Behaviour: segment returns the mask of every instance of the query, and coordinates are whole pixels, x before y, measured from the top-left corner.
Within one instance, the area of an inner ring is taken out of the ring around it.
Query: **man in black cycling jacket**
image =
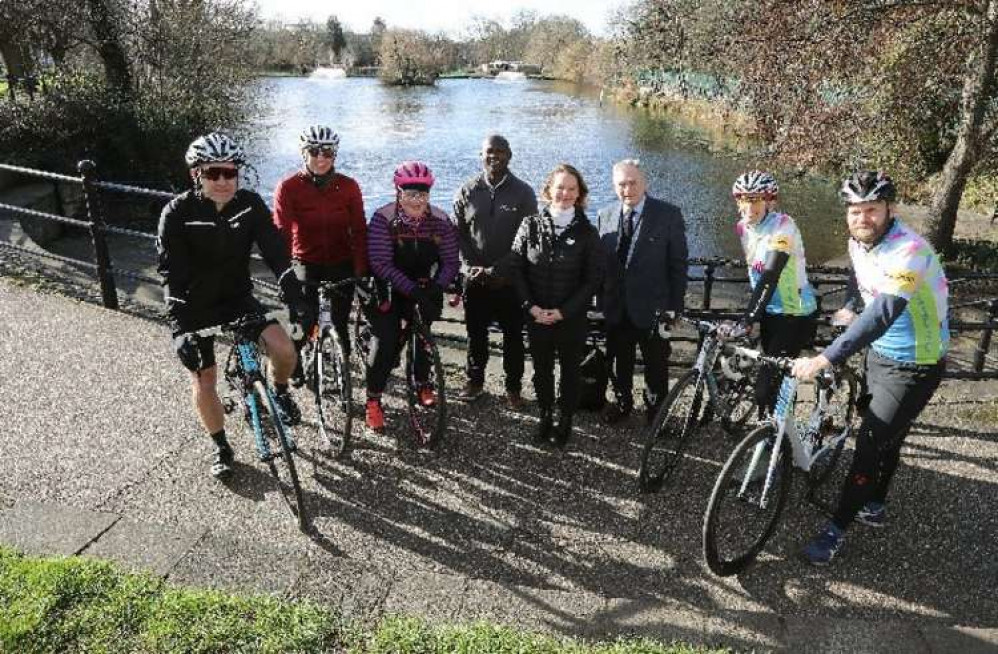
[[[193,401],[203,426],[217,446],[211,471],[216,478],[229,477],[234,456],[224,431],[224,412],[216,387],[217,374],[213,338],[202,338],[190,332],[266,311],[253,296],[249,268],[251,248],[255,243],[280,284],[282,296],[296,314],[302,305],[300,285],[292,270],[284,241],[272,222],[270,211],[258,193],[238,188],[239,169],[245,162],[243,150],[226,134],[214,132],[194,140],[185,156],[195,187],[173,199],[164,209],[159,222],[157,246],[166,304],[174,329],[174,346],[182,364],[191,372]],[[251,333],[268,355],[278,403],[286,425],[299,422],[301,413],[288,392],[288,379],[295,366],[296,352],[286,332],[272,320]]]

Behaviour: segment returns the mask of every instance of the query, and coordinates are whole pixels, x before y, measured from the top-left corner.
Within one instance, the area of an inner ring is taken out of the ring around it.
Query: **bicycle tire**
[[[347,454],[351,445],[354,414],[352,379],[349,360],[338,334],[335,329],[326,326],[316,343],[314,348],[315,384],[313,390],[316,406],[319,430],[331,453],[336,458],[341,458]]]
[[[414,320],[407,339],[405,372],[410,422],[413,437],[417,445],[433,450],[437,449],[442,441],[445,430],[447,417],[447,408],[443,366],[436,343],[428,327],[421,320]],[[415,357],[417,348],[422,349],[429,360],[428,371],[432,378],[421,382],[416,379],[415,368]],[[436,402],[431,406],[422,405],[419,396],[420,385],[428,384],[436,392]]]
[[[645,443],[642,454],[639,472],[639,487],[644,492],[657,492],[662,488],[677,466],[690,439],[706,417],[708,408],[703,396],[706,391],[706,378],[701,376],[698,370],[692,369],[679,378],[658,410],[652,423],[645,431]],[[693,392],[688,398],[687,392]]]
[[[823,420],[820,436],[822,442],[827,438],[840,434],[842,430],[848,427],[855,428],[854,422],[857,413],[858,383],[854,374],[849,369],[844,369],[837,373],[838,385],[839,389],[837,395],[841,395],[843,388],[846,395],[844,403],[833,398],[834,406],[844,409],[841,414],[827,415],[828,424]],[[807,478],[809,488],[813,491],[825,484],[831,476],[843,454],[846,439],[842,439],[836,446],[822,457],[812,462]]]
[[[718,476],[705,512],[703,528],[703,552],[708,568],[717,576],[728,576],[739,573],[754,561],[772,535],[785,506],[791,485],[792,453],[785,439],[782,443],[769,490],[765,488],[776,432],[774,425],[766,424],[750,432],[732,451]],[[759,530],[753,530],[748,537],[735,543],[730,542],[745,533],[746,523],[759,518],[760,508],[764,513]],[[760,496],[763,491],[770,501],[766,508],[758,505],[766,499]],[[758,459],[753,456],[758,447],[762,448]],[[769,457],[765,452],[767,441],[770,445]],[[765,516],[765,510],[769,508],[769,515]],[[746,510],[732,511],[739,508]]]
[[[303,532],[308,532],[309,521],[294,457],[294,447],[290,442],[272,393],[263,381],[257,380],[252,387],[259,410],[260,425],[265,437],[270,442],[272,455],[267,463],[285,502],[297,519],[299,529]],[[283,477],[275,461],[279,455],[287,468],[287,481]],[[274,446],[280,451],[274,453]],[[290,494],[285,486],[290,486]]]
[[[757,410],[754,394],[754,388],[748,377],[748,375],[739,380],[723,379],[719,380],[719,394],[726,407],[726,412],[721,417],[721,425],[725,432],[732,436],[742,436],[746,425]]]

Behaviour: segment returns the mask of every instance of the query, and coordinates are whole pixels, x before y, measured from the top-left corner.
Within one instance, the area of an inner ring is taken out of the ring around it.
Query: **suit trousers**
[[[520,393],[524,371],[525,348],[523,337],[524,311],[512,285],[492,289],[483,284],[473,284],[466,289],[464,300],[466,327],[468,336],[467,373],[470,382],[483,386],[489,355],[488,328],[493,321],[497,322],[503,331],[503,367],[505,375],[505,387],[508,392]]]
[[[558,400],[559,408],[562,417],[572,417],[579,403],[580,385],[580,366],[585,347],[587,328],[586,316],[582,315],[561,321],[553,325],[540,325],[534,322],[528,322],[528,332],[531,356],[534,368],[533,382],[538,403],[542,411],[551,411],[555,398],[554,373],[554,366],[557,359],[560,369],[560,392]]]
[[[648,394],[645,399],[649,408],[662,400],[668,390],[668,362],[671,352],[670,342],[659,337],[657,330],[637,328],[625,314],[621,323],[607,326],[607,348],[612,375],[614,392],[618,404],[629,409],[633,407],[633,379],[637,347],[640,347],[644,366],[644,378]]]

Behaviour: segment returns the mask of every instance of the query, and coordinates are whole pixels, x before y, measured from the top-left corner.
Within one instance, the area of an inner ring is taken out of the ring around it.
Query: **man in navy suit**
[[[598,228],[606,256],[606,272],[599,303],[606,320],[607,347],[616,399],[604,412],[604,421],[612,425],[625,419],[633,409],[633,381],[636,347],[641,348],[646,386],[644,399],[649,421],[668,390],[667,364],[671,349],[669,342],[659,336],[655,323],[656,314],[673,318],[683,310],[687,281],[687,245],[683,217],[679,207],[648,195],[646,179],[637,160],[628,159],[616,163],[613,168],[613,185],[619,201],[598,212]]]

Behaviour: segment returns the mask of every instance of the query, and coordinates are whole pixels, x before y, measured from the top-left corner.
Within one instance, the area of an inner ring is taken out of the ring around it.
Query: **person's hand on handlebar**
[[[804,357],[796,359],[793,365],[792,372],[793,376],[803,381],[809,381],[814,379],[821,371],[832,367],[831,362],[823,355],[820,354],[814,357]]]
[[[657,334],[663,340],[669,340],[671,337],[671,330],[678,317],[676,312],[671,310],[662,312],[658,316]]]
[[[726,321],[719,325],[717,333],[722,340],[731,340],[741,338],[750,335],[752,330],[752,324],[741,322]]]
[[[841,308],[834,313],[831,318],[831,325],[837,327],[845,327],[851,324],[856,319],[857,314],[851,310],[846,308]]]

